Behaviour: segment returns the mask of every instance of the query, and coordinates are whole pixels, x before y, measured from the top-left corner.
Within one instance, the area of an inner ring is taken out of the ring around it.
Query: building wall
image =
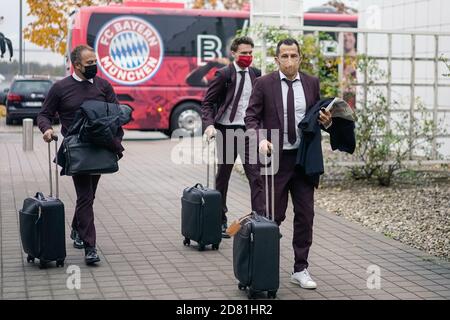
[[[395,0],[391,1],[385,0],[360,0],[359,3],[360,20],[362,25],[366,25],[366,21],[370,19],[366,14],[370,11],[368,7],[377,6],[382,10],[382,29],[409,30],[425,30],[429,31],[446,32],[450,31],[450,17],[448,13],[450,12],[450,2],[447,0]]]
[[[423,31],[441,33],[448,33],[448,36],[439,37],[438,56],[443,56],[450,59],[450,1],[446,0],[359,0],[359,26],[363,28],[383,30],[408,31]],[[438,109],[446,112],[438,112],[438,120],[442,127],[450,134],[450,87],[441,87],[438,91]],[[415,82],[433,84],[435,76],[434,61],[415,61]],[[393,56],[408,58],[412,56],[412,39],[410,35],[393,35],[392,52]],[[416,58],[435,58],[435,36],[416,36]],[[410,61],[393,61],[392,66],[392,82],[411,84],[411,70],[412,66]],[[376,56],[388,56],[388,44],[386,34],[380,35],[369,35],[368,40],[368,54]],[[408,111],[411,99],[411,87],[393,86],[392,99],[401,103],[401,107]],[[415,86],[414,95],[421,98],[427,108],[433,109],[434,103],[434,91],[432,87]],[[438,63],[438,80],[440,84],[450,84],[450,78],[443,75],[450,73],[443,62]],[[450,157],[450,138],[439,140],[444,143],[439,152],[445,156]],[[363,35],[358,35],[358,53],[364,53],[364,42]],[[379,66],[387,72],[387,62],[379,60]]]
[[[251,24],[254,25],[261,24],[269,26],[298,26],[301,20],[301,16],[303,13],[303,1],[299,0],[281,0],[277,1],[269,0],[251,0]]]

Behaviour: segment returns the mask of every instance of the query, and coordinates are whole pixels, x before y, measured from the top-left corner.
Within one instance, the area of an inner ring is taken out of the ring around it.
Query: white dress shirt
[[[230,105],[226,108],[224,113],[220,119],[219,119],[218,123],[224,125],[240,125],[245,126],[244,118],[249,102],[250,97],[252,92],[252,85],[250,76],[249,72],[249,68],[242,69],[238,66],[236,62],[233,62],[234,66],[236,70],[236,83],[234,95]],[[243,89],[238,105],[236,114],[233,122],[231,123],[229,119],[231,114],[233,102],[239,88],[239,84],[241,80],[241,75],[238,71],[245,71],[245,80]]]
[[[73,78],[78,81],[81,82],[85,81],[86,80],[81,79],[74,71],[72,74],[72,76]],[[88,81],[93,84],[94,83],[94,79],[88,79],[87,81]]]
[[[300,144],[300,136],[301,132],[298,128],[298,124],[302,121],[305,116],[306,110],[306,100],[304,92],[299,73],[298,72],[296,77],[297,81],[293,82],[294,99],[295,111],[295,122],[296,134],[297,138],[294,144],[289,143],[288,138],[288,130],[287,107],[287,98],[289,87],[287,83],[282,79],[287,78],[281,71],[279,71],[280,77],[283,101],[284,119],[284,129],[283,146],[283,150],[290,150],[298,148]]]

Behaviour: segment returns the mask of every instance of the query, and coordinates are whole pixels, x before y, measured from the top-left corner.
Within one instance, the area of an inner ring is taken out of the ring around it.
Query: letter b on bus
[[[214,35],[197,35],[197,62],[198,66],[205,65],[207,61],[210,61],[218,58],[222,58],[222,42],[220,38]]]

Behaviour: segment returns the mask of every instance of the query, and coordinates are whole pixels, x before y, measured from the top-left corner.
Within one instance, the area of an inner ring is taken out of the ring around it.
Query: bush
[[[420,99],[416,97],[413,116],[410,123],[410,115],[407,109],[400,118],[391,117],[389,111],[391,109],[398,109],[400,104],[396,101],[389,103],[381,90],[371,85],[385,75],[379,68],[376,62],[361,55],[358,60],[358,69],[363,73],[366,69],[370,77],[368,85],[369,97],[367,104],[362,103],[355,109],[358,120],[356,127],[356,139],[357,143],[355,153],[357,159],[363,162],[363,166],[354,166],[350,167],[351,176],[355,179],[376,179],[381,186],[389,186],[395,173],[401,169],[405,168],[405,161],[409,160],[414,151],[421,151],[421,156],[415,156],[417,160],[430,158],[432,150],[433,133],[437,131],[437,125],[427,118],[428,112]]]

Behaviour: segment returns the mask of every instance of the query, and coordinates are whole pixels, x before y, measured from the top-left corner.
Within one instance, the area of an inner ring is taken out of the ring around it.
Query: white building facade
[[[443,62],[435,63],[435,56],[450,58],[450,0],[359,0],[359,27],[365,29],[373,29],[389,31],[414,32],[429,32],[429,35],[417,35],[413,37],[408,34],[392,35],[392,57],[409,58],[415,56],[414,67],[410,60],[392,60],[392,83],[398,83],[403,84],[398,86],[392,85],[392,92],[391,99],[401,103],[401,109],[408,111],[411,105],[411,95],[418,96],[430,111],[430,118],[434,116],[443,129],[450,135],[450,83],[449,70]],[[388,56],[389,48],[387,34],[368,35],[367,48],[367,55],[372,56]],[[441,146],[438,150],[441,155],[450,160],[450,137],[441,137],[436,140]],[[358,35],[358,53],[365,53],[366,47],[363,36]],[[380,60],[379,64],[386,72],[388,64],[386,60]]]

